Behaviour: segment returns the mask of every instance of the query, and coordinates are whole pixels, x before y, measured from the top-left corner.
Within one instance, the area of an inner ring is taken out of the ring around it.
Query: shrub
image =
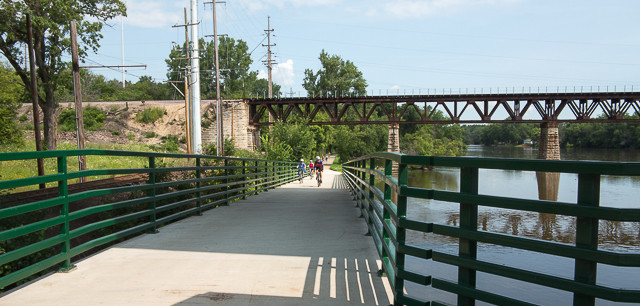
[[[152,138],[156,136],[155,132],[147,132],[146,134],[146,138]]]
[[[83,111],[83,121],[85,130],[95,131],[101,128],[106,118],[104,111],[98,107],[92,106],[86,106]],[[75,114],[75,109],[66,109],[68,110],[63,110],[59,117],[58,121],[59,125],[58,129],[61,131],[76,131]]]
[[[110,108],[110,112],[114,113],[118,111],[119,107],[116,105],[112,105]]]
[[[135,136],[135,134],[131,133],[130,132],[127,136],[127,138],[131,141],[133,141]]]
[[[33,124],[29,122],[27,122],[24,127],[25,130],[34,130],[35,128]]]
[[[23,114],[19,117],[19,121],[22,122],[26,121],[28,118],[25,112],[24,114]]]
[[[150,108],[146,108],[141,112],[136,115],[136,120],[137,122],[146,123],[152,123],[158,120],[159,119],[164,115],[165,109],[164,107],[148,107]]]
[[[201,127],[204,128],[209,128],[211,126],[212,122],[206,119],[201,121]]]
[[[118,136],[122,134],[121,133],[120,131],[112,131],[112,135],[114,136]]]
[[[183,144],[186,144],[187,140],[186,136],[182,136],[181,138],[180,136],[179,142]]]

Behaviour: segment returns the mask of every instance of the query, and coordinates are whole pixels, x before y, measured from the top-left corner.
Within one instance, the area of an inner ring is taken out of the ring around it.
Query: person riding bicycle
[[[299,164],[297,166],[299,176],[300,175],[302,175],[302,172],[306,173],[306,164],[304,163],[304,159],[301,159]]]
[[[311,159],[309,164],[310,172],[310,176],[312,177],[314,174],[314,165],[312,160]]]
[[[322,182],[323,164],[323,162],[320,156],[316,156],[316,160],[314,164],[314,168],[316,171],[316,175],[319,175],[319,179],[320,183]]]

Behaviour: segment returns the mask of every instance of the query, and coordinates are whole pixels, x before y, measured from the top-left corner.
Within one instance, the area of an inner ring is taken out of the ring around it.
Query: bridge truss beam
[[[378,96],[323,98],[290,98],[252,99],[248,100],[250,111],[250,124],[256,126],[271,125],[278,121],[287,121],[295,113],[313,125],[401,124],[440,124],[463,123],[534,123],[559,122],[640,122],[640,119],[624,119],[624,115],[630,112],[640,113],[640,93],[616,93],[572,93],[540,94],[435,95],[409,96]],[[402,116],[411,108],[415,109],[421,119],[417,121],[402,121]],[[504,109],[510,118],[497,120],[493,117],[499,109]],[[437,110],[442,110],[446,117],[445,121],[431,119]],[[601,110],[607,119],[593,119],[592,117],[597,110]],[[383,120],[373,120],[372,115],[378,110],[383,114]],[[319,119],[319,112],[323,112],[329,117],[329,121]],[[265,121],[265,113],[271,114],[274,121]],[[348,109],[352,109],[351,116],[347,118]],[[560,114],[569,114],[564,118],[560,120]],[[524,119],[525,116],[534,119]],[[431,106],[430,110],[425,106]]]

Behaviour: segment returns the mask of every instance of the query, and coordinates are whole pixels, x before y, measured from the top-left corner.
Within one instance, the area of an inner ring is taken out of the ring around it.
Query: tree
[[[2,62],[0,65],[0,144],[19,144],[23,142],[21,130],[18,127],[16,117],[18,108],[23,101],[22,99],[24,90],[20,80],[11,67],[9,67],[6,63]]]
[[[355,95],[366,95],[366,90],[367,84],[362,73],[357,68],[353,62],[349,61],[345,61],[340,57],[336,55],[330,55],[323,50],[319,58],[323,68],[314,73],[312,69],[305,69],[304,76],[303,85],[309,96],[339,96],[352,94]]]
[[[263,90],[267,90],[266,80],[257,80],[258,71],[250,71],[249,68],[252,63],[247,44],[242,40],[236,40],[230,37],[221,37],[219,43],[219,61],[221,81],[221,94],[223,98],[236,98],[249,97],[251,93],[259,93],[261,96]],[[200,67],[200,76],[201,96],[205,98],[215,98],[216,85],[215,80],[215,58],[214,41],[205,42],[205,39],[199,39],[199,45],[201,50],[199,63]],[[173,81],[184,81],[184,70],[180,68],[187,65],[187,60],[171,60],[174,58],[183,58],[188,57],[184,44],[181,51],[171,50],[169,57],[166,61],[168,69],[167,78]],[[280,91],[280,86],[273,84],[273,92],[276,93]]]
[[[61,79],[59,74],[66,64],[62,60],[62,55],[70,52],[70,41],[69,34],[71,21],[76,21],[79,41],[79,55],[81,59],[86,56],[88,50],[97,51],[101,37],[100,31],[104,22],[119,15],[126,15],[126,9],[124,3],[118,0],[56,0],[46,1],[12,0],[3,0],[0,5],[0,50],[21,79],[27,90],[32,95],[37,94],[39,104],[43,111],[44,117],[44,135],[48,150],[55,150],[57,146],[56,142],[55,95],[56,90],[61,84]],[[29,71],[20,65],[25,57],[22,46],[27,42],[26,14],[32,14],[34,49],[38,80],[41,85],[39,92],[35,94],[30,82]],[[84,17],[88,17],[96,21],[85,21]]]

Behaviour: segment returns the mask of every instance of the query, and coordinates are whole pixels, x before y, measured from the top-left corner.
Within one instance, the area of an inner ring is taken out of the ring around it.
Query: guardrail
[[[10,285],[25,281],[51,269],[57,265],[61,265],[58,271],[68,271],[74,267],[70,261],[73,257],[100,246],[141,232],[156,233],[159,226],[189,215],[201,215],[202,211],[259,193],[297,179],[296,163],[290,162],[197,155],[173,154],[86,149],[80,150],[7,153],[0,153],[0,161],[57,158],[57,173],[43,176],[0,181],[0,191],[7,189],[53,182],[57,182],[59,194],[55,198],[8,207],[0,207],[0,222],[5,224],[5,230],[0,232],[0,242],[10,246],[21,245],[13,242],[21,239],[34,242],[29,245],[0,250],[0,290]],[[104,169],[69,172],[67,165],[67,158],[80,155],[96,155],[147,158],[149,168],[129,169]],[[137,174],[149,174],[148,184],[94,190],[68,194],[68,180],[90,176]],[[94,205],[71,212],[68,203],[100,196],[128,193],[143,192],[140,196],[111,203]],[[128,228],[73,245],[70,240],[116,225]],[[112,213],[106,219],[84,223],[75,228],[70,227],[70,222],[87,217],[91,218],[101,213]],[[161,158],[183,160],[185,167],[158,167],[157,161]],[[34,213],[60,208],[51,218],[32,220]],[[59,234],[48,238],[44,237],[44,231],[59,228]],[[173,173],[188,173],[179,181],[169,176]],[[13,263],[18,263],[19,270],[6,268]],[[41,233],[41,238],[27,236]],[[127,215],[116,215],[124,209]],[[7,223],[16,225],[7,229]],[[158,177],[165,177],[161,182]],[[47,255],[42,254],[46,249]],[[25,261],[30,265],[24,266]]]
[[[640,163],[589,162],[449,157],[415,156],[384,152],[367,155],[343,164],[343,173],[368,225],[394,292],[394,305],[448,305],[438,301],[424,301],[405,293],[405,281],[411,282],[456,294],[458,305],[474,305],[476,300],[499,305],[535,305],[527,302],[477,288],[476,273],[482,272],[573,293],[573,305],[595,305],[595,298],[619,302],[640,303],[640,290],[610,288],[597,284],[597,263],[625,267],[640,267],[640,254],[612,252],[598,249],[598,220],[606,220],[626,222],[640,222],[640,209],[623,209],[600,207],[600,175],[640,176]],[[479,172],[480,168],[487,169],[557,172],[578,174],[578,189],[577,204],[484,195],[478,195]],[[571,245],[478,230],[478,206],[492,207],[577,217],[576,230],[576,245]],[[477,258],[477,242],[491,244],[575,259],[573,280],[484,261]],[[440,166],[460,168],[460,192],[424,189],[408,186],[408,165]],[[460,218],[459,227],[412,220],[407,214],[407,201],[409,197],[460,203]],[[429,233],[458,238],[459,254],[455,255],[422,248],[407,243],[405,239],[407,230]],[[405,269],[405,259],[407,255],[452,265],[458,268],[458,283]],[[376,160],[384,160],[384,171],[376,170]],[[394,161],[398,166],[398,179],[392,176]],[[375,186],[376,180],[384,183],[383,191]],[[394,203],[392,197],[392,190],[398,195]]]

